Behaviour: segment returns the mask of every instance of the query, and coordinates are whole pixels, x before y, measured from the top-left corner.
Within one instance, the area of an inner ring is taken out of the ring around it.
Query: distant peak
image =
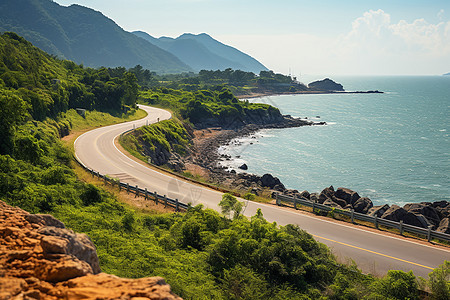
[[[211,36],[206,33],[195,34],[191,33],[185,33],[181,35],[177,38],[186,38],[199,37],[203,37],[212,38]]]

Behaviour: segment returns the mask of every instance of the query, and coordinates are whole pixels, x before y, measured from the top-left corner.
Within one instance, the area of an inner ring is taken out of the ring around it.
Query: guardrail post
[[[136,185],[136,189],[135,198],[139,196],[139,190],[138,185]]]
[[[315,210],[315,202],[316,201],[312,202],[312,211],[314,214]]]
[[[180,211],[179,210],[179,201],[180,200],[176,199],[176,212]]]
[[[155,203],[156,205],[158,200],[158,198],[157,200],[158,195],[156,191],[154,193],[155,201],[154,199]]]
[[[95,177],[95,171],[94,170],[90,170],[93,178]]]
[[[297,209],[297,199],[298,198],[294,197],[294,208]]]
[[[280,206],[278,205],[280,205],[279,195],[280,194],[276,193],[276,205]]]
[[[129,183],[127,183],[127,193],[129,193]]]
[[[375,216],[374,225],[375,223],[375,228],[378,229],[379,229],[378,224],[378,216]]]
[[[145,190],[145,200],[148,200],[148,192],[146,187]]]
[[[399,229],[400,235],[403,235],[403,220],[400,220],[399,225]]]
[[[166,209],[167,205],[167,198],[165,194],[164,196],[164,206]]]
[[[427,238],[428,242],[431,242],[431,226],[432,225],[428,226]]]
[[[351,223],[354,223],[354,210],[355,209],[351,208]]]

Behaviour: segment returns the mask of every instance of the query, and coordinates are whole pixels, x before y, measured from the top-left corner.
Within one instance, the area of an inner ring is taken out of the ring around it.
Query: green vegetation
[[[170,157],[170,153],[177,153],[183,156],[187,152],[191,143],[192,135],[181,121],[176,119],[172,119],[141,127],[126,135],[121,138],[122,145],[131,153],[137,157],[146,161],[150,158],[153,164],[162,165],[166,163]]]
[[[0,32],[15,31],[41,49],[51,54],[80,63],[90,67],[114,67],[120,65],[129,68],[141,63],[145,68],[161,73],[174,73],[191,71],[191,68],[170,53],[130,33],[125,31],[110,19],[95,10],[75,4],[68,7],[62,6],[52,0],[25,0],[15,1],[9,0],[0,2]]]
[[[210,70],[201,70],[198,74],[190,73],[167,75],[162,75],[154,77],[159,81],[159,86],[169,88],[190,91],[198,91],[208,89],[219,90],[226,86],[234,95],[248,95],[252,93],[289,93],[309,90],[305,85],[297,81],[296,77],[293,77],[275,73],[272,71],[262,71],[258,74],[228,68],[222,71],[218,70],[214,71]]]
[[[221,87],[219,90],[202,90],[194,92],[172,89],[163,87],[141,92],[140,97],[141,102],[173,110],[180,118],[191,122],[192,124],[200,126],[205,125],[214,126],[237,127],[245,124],[252,123],[260,124],[266,121],[271,122],[281,121],[282,117],[278,109],[267,104],[251,103],[239,100],[231,93],[229,89]]]
[[[237,200],[237,198],[232,195],[228,193],[224,193],[226,194],[223,194],[222,199],[219,203],[219,207],[221,207],[222,211],[222,213],[226,216],[230,216],[231,213],[233,213],[233,219],[238,219],[242,211],[244,204],[244,203]],[[261,211],[258,212],[261,213]]]
[[[109,98],[110,102],[83,102],[84,96],[95,101],[97,95],[111,92],[108,87],[116,85],[127,89],[127,76],[112,75],[108,69],[88,70],[64,61],[58,61],[42,53],[13,34],[2,35],[1,47],[12,47],[18,54],[13,56],[1,52],[2,74],[9,73],[9,82],[18,82],[16,87],[2,80],[0,110],[3,133],[0,156],[0,199],[34,213],[49,213],[60,219],[70,228],[90,235],[97,248],[102,270],[116,275],[133,278],[156,275],[165,277],[175,292],[186,299],[356,299],[365,298],[416,299],[418,285],[412,273],[392,271],[381,280],[362,274],[355,267],[339,264],[324,245],[316,242],[311,236],[294,225],[280,226],[266,221],[260,211],[249,220],[237,213],[240,209],[233,196],[224,196],[222,207],[235,212],[232,220],[202,206],[191,207],[185,214],[142,214],[119,202],[114,195],[94,185],[82,182],[75,175],[71,153],[59,139],[73,128],[81,129],[104,122],[117,122],[137,115],[133,109],[124,116],[116,98]],[[426,283],[437,300],[448,296],[449,263],[433,271]],[[89,110],[83,119],[70,106],[71,90],[75,85],[83,92],[73,100],[105,107],[121,118]],[[176,140],[186,141],[178,121],[170,121],[148,131],[149,136],[161,137],[170,131],[179,135]],[[32,102],[22,88],[36,92],[37,102]],[[51,79],[57,73],[60,81],[55,93]],[[125,91],[120,98],[121,105],[129,100]],[[31,65],[37,67],[36,72],[26,68]],[[40,102],[44,110],[38,110]],[[164,145],[164,140],[157,141]]]

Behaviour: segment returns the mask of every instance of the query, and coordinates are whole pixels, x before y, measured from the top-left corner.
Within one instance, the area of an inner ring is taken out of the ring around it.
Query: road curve
[[[252,202],[248,202],[245,212],[247,216],[254,215],[257,209],[261,207],[264,217],[271,222],[276,221],[279,225],[295,224],[310,233],[319,241],[330,247],[335,255],[342,261],[354,260],[362,271],[376,275],[384,275],[391,269],[408,271],[412,270],[416,276],[425,277],[428,273],[446,260],[450,260],[450,251],[445,249],[396,237],[389,236],[369,230],[360,229],[354,226],[321,219],[276,206]],[[123,182],[153,191],[181,201],[185,203],[200,204],[219,211],[218,204],[223,193],[182,180],[154,170],[134,161],[118,150],[114,143],[115,138],[122,133],[141,126],[170,118],[171,114],[165,110],[144,106],[139,107],[147,112],[148,116],[140,120],[98,128],[81,135],[74,143],[76,157],[79,162],[91,169],[118,179]]]

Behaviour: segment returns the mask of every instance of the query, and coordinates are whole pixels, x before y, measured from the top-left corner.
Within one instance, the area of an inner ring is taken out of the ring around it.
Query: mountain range
[[[164,37],[158,38],[153,37],[145,32],[135,30],[134,34],[171,53],[191,67],[197,72],[201,70],[223,70],[229,68],[236,70],[240,70],[257,73],[268,70],[265,66],[250,56],[230,46],[224,44],[214,39],[206,33],[196,35],[187,33],[175,38]]]
[[[258,72],[267,69],[256,60],[234,48],[223,44],[204,34],[197,35],[185,34],[176,39],[168,38],[153,38],[149,35],[143,33],[135,34],[125,31],[112,20],[95,10],[75,4],[67,7],[59,5],[51,0],[0,0],[0,32],[12,31],[22,36],[43,50],[60,58],[70,60],[91,67],[113,67],[122,66],[128,68],[140,65],[146,69],[159,73],[177,73],[193,71],[198,71],[202,69],[223,69],[230,68]]]

